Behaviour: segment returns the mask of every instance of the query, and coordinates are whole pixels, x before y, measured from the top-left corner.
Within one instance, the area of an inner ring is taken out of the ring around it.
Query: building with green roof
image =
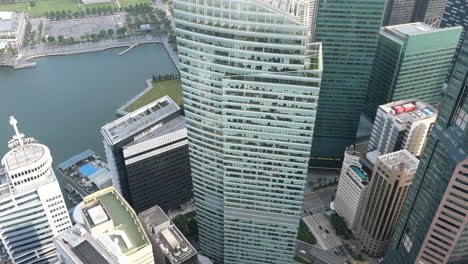
[[[114,187],[108,187],[83,198],[84,204],[81,209],[86,229],[95,237],[112,250],[110,250],[123,263],[146,264],[150,264],[154,263],[152,247],[150,242],[135,212]]]

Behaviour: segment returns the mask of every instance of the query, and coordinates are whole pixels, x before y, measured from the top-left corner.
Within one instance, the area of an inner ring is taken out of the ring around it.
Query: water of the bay
[[[19,130],[27,136],[33,137],[50,148],[54,161],[54,167],[66,159],[87,149],[92,149],[100,155],[105,158],[100,130],[101,126],[117,118],[115,110],[145,88],[145,81],[153,75],[175,73],[176,69],[163,45],[154,44],[140,46],[121,56],[116,55],[124,49],[113,49],[97,52],[72,55],[41,58],[37,60],[37,67],[28,69],[16,70],[0,67],[0,158],[8,151],[7,144],[14,132],[8,121],[10,115],[14,115],[18,121]]]

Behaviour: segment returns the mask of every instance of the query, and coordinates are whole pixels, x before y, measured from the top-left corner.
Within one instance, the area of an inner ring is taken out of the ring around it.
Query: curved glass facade
[[[321,45],[308,43],[308,6],[300,1],[277,1],[273,3],[257,0],[174,0],[174,7],[185,111],[187,122],[193,181],[201,247],[203,253],[218,263],[291,263],[295,252],[296,236],[301,213],[304,187],[310,153],[322,72]]]

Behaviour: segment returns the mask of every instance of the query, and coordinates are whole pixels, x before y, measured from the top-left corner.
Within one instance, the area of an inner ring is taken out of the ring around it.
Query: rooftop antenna
[[[20,146],[22,146],[24,145],[23,140],[24,134],[20,133],[17,126],[18,121],[12,116],[10,116],[10,120],[9,122],[13,127],[15,131],[15,136],[13,136],[13,139],[15,139],[19,142]]]

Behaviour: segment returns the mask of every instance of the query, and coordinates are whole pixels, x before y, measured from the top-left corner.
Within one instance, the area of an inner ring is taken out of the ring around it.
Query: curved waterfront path
[[[5,61],[2,64],[18,69],[37,66],[35,62],[31,62],[30,60],[40,57],[62,55],[67,55],[90,52],[99,51],[113,48],[124,47],[130,47],[118,55],[122,55],[138,45],[152,43],[160,43],[164,44],[167,52],[178,69],[179,63],[179,59],[169,43],[167,37],[155,37],[151,35],[146,35],[144,36],[133,37],[122,39],[110,39],[97,42],[86,42],[73,45],[58,46],[54,46],[43,44],[37,46],[33,48],[23,48],[16,58]]]

